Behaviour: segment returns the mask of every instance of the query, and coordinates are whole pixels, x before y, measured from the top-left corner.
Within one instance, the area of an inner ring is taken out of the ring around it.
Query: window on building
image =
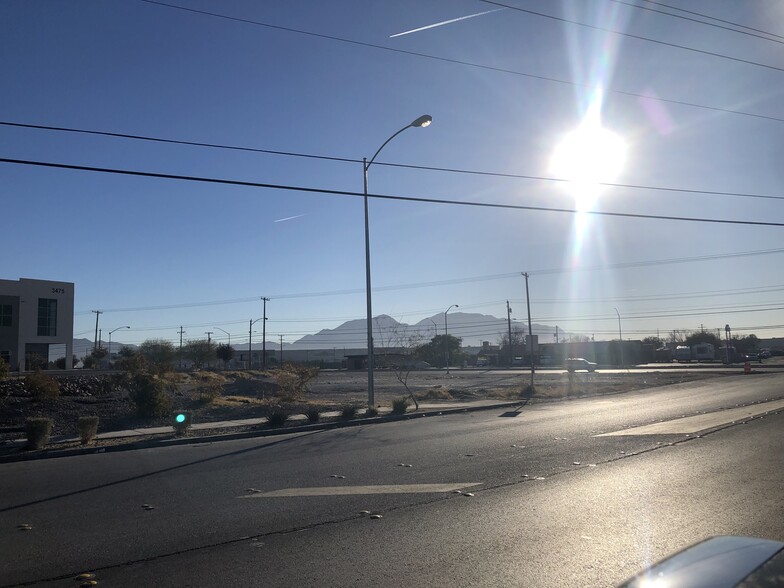
[[[12,306],[9,304],[0,304],[0,327],[12,327]]]
[[[57,332],[57,299],[53,299],[39,298],[38,305],[38,336],[56,336]]]

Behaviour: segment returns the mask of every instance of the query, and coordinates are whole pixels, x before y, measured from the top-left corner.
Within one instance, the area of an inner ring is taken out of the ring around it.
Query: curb
[[[236,440],[330,430],[334,429],[417,419],[423,417],[489,410],[519,406],[525,399],[519,401],[498,403],[493,404],[428,410],[423,412],[354,419],[347,421],[337,421],[264,430],[180,438],[156,440],[144,440],[103,447],[91,447],[63,449],[47,449],[37,453],[24,453],[0,456],[0,464],[36,460],[130,451],[135,450]]]

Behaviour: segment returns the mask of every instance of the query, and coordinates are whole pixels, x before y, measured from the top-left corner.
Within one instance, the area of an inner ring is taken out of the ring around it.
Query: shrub
[[[530,398],[534,395],[536,391],[534,387],[529,383],[522,387],[521,392],[521,397],[526,398]],[[572,386],[573,377],[573,373],[569,371],[570,390]]]
[[[78,429],[82,445],[88,444],[93,441],[97,433],[99,418],[98,416],[83,416],[78,418]]]
[[[185,436],[192,423],[192,415],[190,411],[178,411],[173,425],[174,431],[176,436],[180,437]]]
[[[291,400],[298,399],[308,391],[308,383],[319,375],[319,368],[315,367],[309,367],[296,364],[287,363],[274,373],[273,378],[280,388],[282,393],[283,397]]]
[[[310,406],[306,409],[305,413],[308,423],[315,423],[319,422],[321,416],[321,412],[322,412],[320,407]]]
[[[343,420],[350,420],[356,418],[358,410],[357,406],[353,405],[346,405],[342,407],[340,417]]]
[[[216,382],[205,382],[198,387],[197,390],[199,402],[203,404],[212,404],[219,396],[220,398],[221,386]]]
[[[134,404],[138,414],[143,417],[159,417],[168,413],[171,407],[171,401],[166,394],[166,384],[157,376],[145,373],[136,373],[128,377],[126,381],[126,386],[128,387],[130,400]]]
[[[281,427],[285,424],[289,417],[289,412],[281,406],[272,406],[269,410],[266,416],[268,424],[272,427]]]
[[[405,398],[399,398],[392,401],[392,414],[398,415],[405,414],[409,406],[409,401]]]
[[[30,449],[42,449],[48,442],[52,431],[53,423],[51,419],[42,417],[33,417],[26,419],[26,425],[27,447]]]
[[[25,387],[34,400],[41,400],[51,398],[57,398],[59,395],[59,384],[54,378],[47,376],[38,370],[33,374],[25,377]]]
[[[0,380],[1,380],[7,377],[9,373],[10,369],[8,365],[3,358],[0,358]]]
[[[365,414],[366,417],[375,417],[379,415],[379,412],[377,408],[371,406],[366,409]]]

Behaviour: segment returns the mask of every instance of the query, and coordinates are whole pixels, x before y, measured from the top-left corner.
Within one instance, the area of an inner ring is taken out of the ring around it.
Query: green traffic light
[[[179,423],[184,423],[186,420],[186,415],[183,413],[178,413],[175,418],[176,422]]]

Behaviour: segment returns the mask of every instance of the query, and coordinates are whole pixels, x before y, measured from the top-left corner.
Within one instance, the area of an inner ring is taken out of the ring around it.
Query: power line
[[[165,3],[154,0],[139,0],[147,3],[222,19],[308,36],[401,54],[491,71],[573,86],[594,90],[589,84],[534,74],[456,59],[448,58],[425,53],[384,46],[366,42],[266,23],[261,21],[229,16]],[[770,116],[705,105],[615,89],[607,88],[607,92],[625,96],[684,106],[769,120],[784,122],[784,118]]]
[[[6,158],[0,158],[0,163],[5,163],[81,171],[194,182],[271,189],[356,197],[365,197],[384,200],[411,202],[509,210],[520,210],[569,214],[582,214],[596,216],[689,222],[751,226],[784,227],[784,223],[768,221],[757,221],[664,215],[602,211],[579,211],[575,209],[481,202],[475,201],[378,194],[367,194],[351,191],[276,184],[185,175],[138,171],[114,168],[108,168]]]
[[[730,27],[720,25],[689,17],[675,14],[637,4],[623,0],[610,0],[608,1],[638,9],[656,13],[704,25],[757,38],[776,43],[784,44],[784,41],[773,38],[763,35],[772,35],[771,33],[757,34],[752,32],[740,30]],[[736,23],[731,23],[735,26],[743,26]],[[708,18],[714,18],[703,15],[699,15]],[[720,21],[724,23],[729,21]]]
[[[651,38],[588,24],[565,18],[538,12],[514,6],[493,0],[479,0],[484,3],[509,9],[553,20],[621,36],[697,53],[732,61],[769,69],[784,72],[784,68],[779,67],[750,60],[734,57],[724,54],[708,51]]]
[[[0,121],[0,125],[12,127],[113,137],[162,143],[241,151],[348,163],[362,163],[362,159],[357,159],[304,153],[210,143],[132,134],[55,126],[21,123],[10,121]],[[570,181],[567,179],[526,174],[517,174],[421,165],[378,162],[374,164],[388,167],[473,175],[565,183]],[[608,187],[695,194],[780,200],[784,200],[784,196],[777,196],[765,194],[708,190],[607,182],[598,182],[599,185]]]
[[[653,0],[642,0],[645,2],[667,8],[673,10],[706,18],[727,24],[728,24],[774,37],[784,39],[784,36],[762,30],[744,25],[731,21],[722,19],[701,13],[669,5]]]

